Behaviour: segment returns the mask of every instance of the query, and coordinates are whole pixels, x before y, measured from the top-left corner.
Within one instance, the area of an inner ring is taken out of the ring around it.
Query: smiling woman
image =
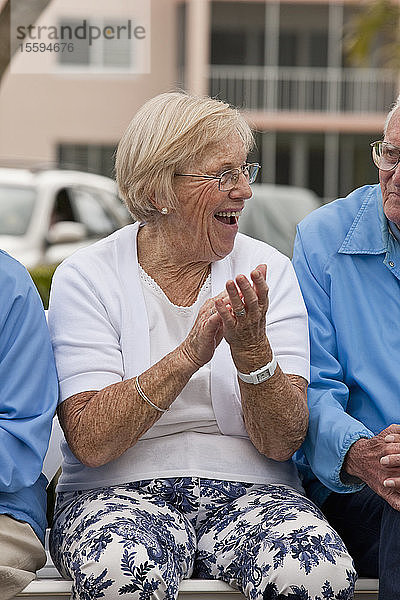
[[[160,265],[165,265],[164,272],[168,279],[162,287],[169,298],[176,303],[184,305],[191,304],[198,294],[202,274],[208,273],[210,263],[223,258],[232,251],[238,229],[237,219],[244,207],[245,202],[252,194],[249,184],[248,170],[237,167],[244,164],[247,157],[247,150],[241,136],[236,132],[227,138],[208,144],[196,159],[195,169],[204,175],[175,178],[174,192],[177,203],[175,208],[170,208],[168,214],[161,220],[153,220],[139,233],[143,242],[139,249],[139,261],[151,276],[155,276],[154,268],[160,278]],[[170,279],[171,267],[176,271],[176,264],[185,272],[194,273],[194,265],[198,284],[191,276],[180,278],[180,286]],[[233,169],[239,172],[236,183],[221,190],[221,175]],[[148,256],[145,250],[149,247],[145,239],[152,240],[152,252]],[[212,173],[222,173],[219,175],[208,175]],[[172,298],[176,292],[180,296]]]
[[[254,600],[281,598],[353,597],[355,574],[344,544],[305,495],[291,458],[305,437],[308,420],[306,390],[309,373],[307,316],[290,261],[272,247],[238,233],[238,222],[260,165],[246,163],[254,139],[245,120],[235,108],[211,98],[169,92],[147,102],[133,118],[118,147],[116,165],[119,190],[136,222],[72,257],[59,266],[53,280],[49,322],[60,380],[61,400],[58,412],[66,438],[51,544],[52,559],[63,574],[73,579],[73,595],[84,597],[113,599],[124,594],[172,600],[177,596],[180,580],[191,577],[223,579]]]

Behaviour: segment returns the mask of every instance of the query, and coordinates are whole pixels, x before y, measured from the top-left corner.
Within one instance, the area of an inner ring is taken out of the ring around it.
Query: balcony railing
[[[377,113],[386,112],[397,96],[399,83],[399,74],[390,69],[376,69],[354,68],[348,69],[330,68],[274,67],[253,67],[219,66],[212,65],[209,70],[210,94],[245,109],[271,111],[285,110],[298,111],[345,112],[364,112]]]

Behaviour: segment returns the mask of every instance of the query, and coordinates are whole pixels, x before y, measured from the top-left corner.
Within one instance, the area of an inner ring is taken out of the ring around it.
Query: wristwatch
[[[277,366],[277,362],[275,357],[273,354],[272,360],[267,364],[259,369],[248,374],[242,373],[238,371],[237,372],[238,377],[243,381],[247,383],[254,384],[258,384],[263,382],[269,379],[275,372]]]

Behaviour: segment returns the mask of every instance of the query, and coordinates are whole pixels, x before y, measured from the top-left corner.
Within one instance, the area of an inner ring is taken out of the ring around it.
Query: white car
[[[41,264],[58,264],[77,249],[106,236],[131,221],[128,211],[118,197],[115,182],[107,177],[82,172],[55,169],[47,170],[36,170],[0,168],[0,247],[18,260],[29,269]]]

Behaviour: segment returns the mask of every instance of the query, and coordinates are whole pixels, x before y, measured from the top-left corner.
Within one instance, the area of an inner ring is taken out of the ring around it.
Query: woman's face
[[[175,177],[175,190],[178,200],[178,205],[176,211],[167,217],[174,231],[174,244],[180,245],[180,251],[185,253],[189,252],[194,261],[204,261],[211,262],[222,259],[232,251],[238,228],[238,219],[246,201],[252,194],[249,184],[244,176],[240,175],[237,185],[231,191],[220,191],[218,187],[218,180],[211,180],[187,177]],[[186,169],[181,172],[218,176],[225,171],[234,168],[239,168],[246,162],[247,154],[240,136],[236,135],[228,139],[223,143],[210,147],[205,153],[190,169]],[[236,213],[227,217],[222,213]]]

